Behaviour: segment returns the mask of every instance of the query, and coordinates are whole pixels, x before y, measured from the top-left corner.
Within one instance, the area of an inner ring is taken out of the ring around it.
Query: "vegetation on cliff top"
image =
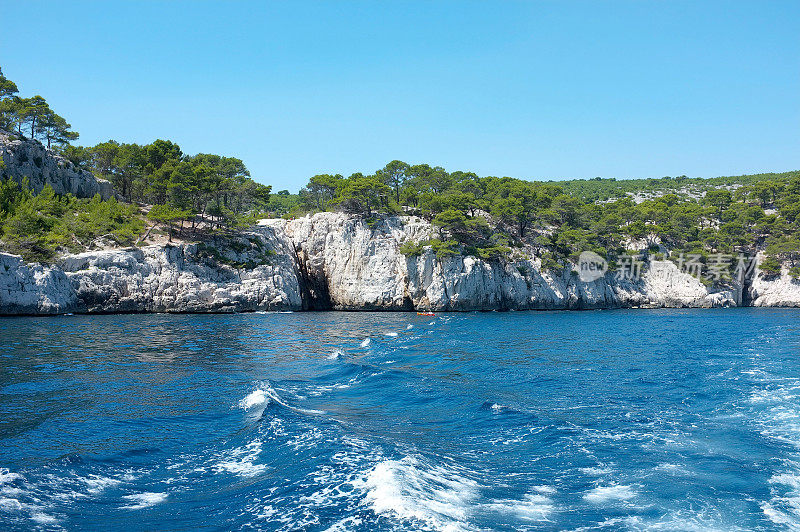
[[[14,180],[0,180],[0,234],[3,250],[22,255],[27,261],[51,262],[59,249],[75,252],[80,252],[92,246],[95,241],[102,238],[107,244],[122,245],[132,245],[143,231],[145,225],[136,206],[119,202],[114,198],[103,202],[98,195],[91,199],[78,199],[71,195],[61,197],[55,194],[50,186],[46,186],[39,194],[33,194],[27,186],[19,186]]]
[[[120,197],[126,201],[152,205],[162,214],[162,221],[168,218],[177,223],[186,221],[194,231],[199,223],[204,223],[210,228],[235,228],[252,222],[256,214],[266,212],[272,187],[260,184],[251,179],[248,169],[240,159],[212,154],[186,155],[177,144],[167,140],[158,140],[146,145],[123,143],[111,140],[92,147],[67,146],[60,152],[79,168],[90,170],[98,177],[111,181]]]

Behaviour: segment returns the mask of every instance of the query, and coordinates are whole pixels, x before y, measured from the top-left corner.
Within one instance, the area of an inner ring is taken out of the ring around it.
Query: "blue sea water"
[[[800,530],[800,309],[732,309],[440,314],[433,318],[407,313],[271,313],[235,315],[122,315],[0,319],[0,529],[8,530],[552,530]]]

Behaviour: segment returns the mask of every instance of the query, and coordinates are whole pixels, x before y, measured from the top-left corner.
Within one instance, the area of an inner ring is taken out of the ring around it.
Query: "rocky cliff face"
[[[302,310],[302,302],[294,260],[294,250],[267,229],[259,229],[217,246],[191,244],[176,246],[156,246],[84,253],[65,257],[57,266],[25,265],[18,256],[0,253],[0,314],[51,314],[69,312],[222,312],[268,310]]]
[[[570,271],[558,275],[542,271],[537,258],[512,262],[486,261],[470,257],[437,258],[430,250],[417,257],[406,257],[398,251],[403,242],[424,240],[436,234],[430,224],[412,216],[381,219],[371,226],[363,220],[337,213],[322,213],[296,220],[263,220],[259,226],[231,241],[164,247],[160,246],[85,253],[63,258],[58,266],[25,265],[17,256],[0,253],[0,314],[47,314],[65,312],[218,312],[264,310],[338,309],[347,310],[496,310],[613,308],[620,307],[704,307],[735,306],[741,302],[741,289],[711,293],[697,279],[678,270],[672,262],[654,262],[640,280],[617,279],[613,273],[586,284]],[[773,281],[757,275],[749,286],[745,300],[759,306],[800,306],[800,285],[786,275]]]
[[[784,267],[780,275],[768,277],[764,276],[762,272],[757,272],[748,290],[749,302],[752,306],[767,307],[800,307],[800,282],[792,278],[788,273],[787,268]]]
[[[48,183],[58,195],[70,193],[78,197],[90,198],[99,193],[104,200],[113,196],[113,188],[110,182],[98,179],[90,172],[77,169],[71,162],[50,152],[38,141],[22,139],[0,129],[0,158],[4,162],[0,171],[0,177],[5,178],[10,177],[20,183],[27,177],[33,190],[38,194]]]
[[[479,260],[473,257],[450,257],[439,260],[430,249],[417,257],[405,257],[398,250],[405,241],[420,241],[434,236],[434,229],[425,221],[412,217],[395,217],[378,221],[371,227],[363,220],[333,213],[320,213],[297,220],[266,220],[261,222],[294,243],[303,269],[315,285],[324,285],[324,289],[316,291],[324,299],[316,303],[319,307],[348,310],[369,309],[402,310],[421,309],[442,310],[583,309],[640,306],[734,306],[737,296],[732,292],[710,293],[696,278],[680,272],[672,262],[660,263],[637,281],[615,279],[613,273],[591,283],[583,283],[569,271],[559,275],[543,272],[537,259],[512,262]]]

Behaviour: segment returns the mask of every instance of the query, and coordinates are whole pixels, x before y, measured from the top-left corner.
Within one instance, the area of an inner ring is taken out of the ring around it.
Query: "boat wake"
[[[292,411],[304,414],[325,414],[325,412],[320,410],[310,409],[289,405],[269,383],[259,383],[258,387],[241,400],[239,402],[239,407],[245,410],[253,410],[261,407],[262,411],[271,404],[278,405]]]
[[[479,522],[486,521],[509,525],[522,522],[546,521],[556,509],[551,497],[556,490],[549,486],[538,486],[518,499],[487,497],[492,488],[477,481],[475,473],[448,461],[444,463],[436,463],[417,455],[408,455],[398,459],[383,460],[368,471],[361,484],[365,491],[362,503],[368,506],[377,514],[398,520],[403,528],[444,531],[479,530]]]

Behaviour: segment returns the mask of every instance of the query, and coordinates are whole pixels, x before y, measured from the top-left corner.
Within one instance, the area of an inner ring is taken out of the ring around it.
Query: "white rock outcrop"
[[[113,187],[110,182],[96,178],[91,172],[78,169],[69,160],[49,152],[39,141],[24,139],[0,129],[0,159],[3,163],[0,167],[0,179],[9,177],[20,183],[28,177],[30,187],[38,194],[48,183],[57,194],[63,195],[69,193],[82,198],[90,198],[99,193],[104,200],[113,196]]]
[[[157,246],[81,253],[65,257],[58,266],[25,265],[18,256],[0,253],[0,314],[47,314],[71,312],[219,312],[270,310],[302,310],[302,301],[291,247],[286,247],[286,242],[275,238],[273,231],[260,229],[245,234],[234,242],[216,247],[193,244],[173,246]]]
[[[21,314],[55,314],[73,311],[75,302],[74,294],[69,280],[63,271],[56,267],[49,267],[38,264],[25,264],[19,256],[4,253],[0,253],[0,314],[14,315]]]
[[[749,295],[752,306],[763,307],[800,307],[800,281],[794,279],[790,276],[785,266],[779,276],[765,277],[762,272],[757,272],[750,287]]]

